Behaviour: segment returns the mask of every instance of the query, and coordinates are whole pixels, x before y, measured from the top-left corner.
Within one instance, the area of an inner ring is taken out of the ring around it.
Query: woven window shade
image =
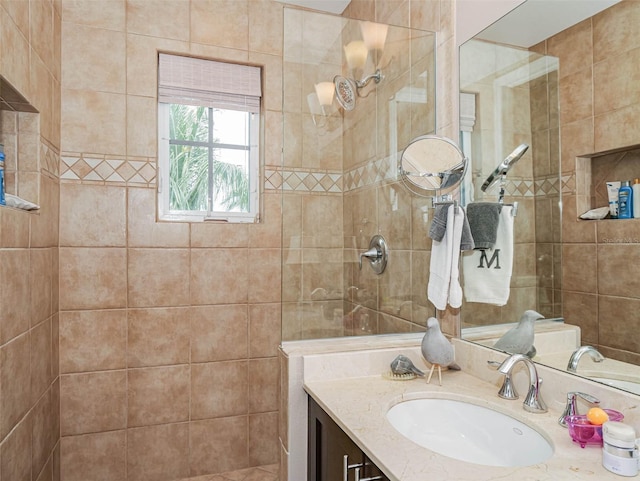
[[[220,62],[166,54],[159,54],[159,81],[158,96],[159,102],[192,105],[259,113],[261,93],[261,69],[257,67]]]

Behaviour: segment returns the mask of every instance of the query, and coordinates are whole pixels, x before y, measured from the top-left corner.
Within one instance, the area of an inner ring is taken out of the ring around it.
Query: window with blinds
[[[158,92],[159,132],[159,208],[161,218],[171,220],[223,220],[231,222],[258,222],[259,202],[259,144],[261,96],[261,69],[257,67],[160,53],[159,58]]]

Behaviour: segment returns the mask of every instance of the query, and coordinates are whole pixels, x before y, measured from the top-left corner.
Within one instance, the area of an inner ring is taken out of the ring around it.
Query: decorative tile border
[[[353,169],[345,173],[345,191],[351,191],[366,187],[387,180],[397,180],[397,169],[390,167],[396,163],[391,158],[378,159]]]
[[[566,175],[562,175],[561,180],[562,178],[562,194],[576,194],[576,176],[575,172],[570,173],[572,174]]]
[[[397,171],[392,167],[396,163],[390,158],[376,160],[349,170],[343,176],[338,172],[320,172],[297,170],[287,170],[269,169],[265,171],[265,182],[264,186],[266,190],[275,190],[282,189],[283,191],[302,192],[344,193],[371,186],[383,181],[391,181],[398,180]],[[513,197],[530,197],[552,195],[558,195],[562,183],[562,192],[566,194],[570,185],[575,184],[573,176],[560,178],[553,176],[550,176],[534,180],[528,179],[509,179],[505,186],[506,194]]]
[[[40,149],[40,166],[41,170],[52,175],[57,178],[59,176],[60,154],[51,146],[42,139],[41,138]]]
[[[64,180],[110,182],[131,185],[142,185],[149,186],[155,183],[157,172],[155,158],[140,158],[118,159],[102,155],[82,153],[65,153],[61,154],[60,165],[60,178]]]
[[[58,154],[47,144],[41,143],[40,157],[42,169],[64,180],[77,181],[88,181],[150,186],[155,185],[157,173],[155,158],[116,159],[103,155],[80,153],[66,153]],[[285,192],[339,194],[371,186],[380,182],[398,180],[395,160],[388,156],[354,168],[344,173],[325,171],[320,172],[300,169],[281,169],[270,167],[264,170],[264,190],[281,190]],[[559,179],[553,176],[534,180],[524,179],[509,179],[505,187],[507,195],[518,197],[529,197],[551,195],[557,195],[561,192],[566,194],[575,191],[575,173]]]
[[[343,177],[341,173],[337,172],[323,172],[296,170],[277,170],[267,169],[265,171],[264,190],[282,190],[287,192],[343,193]]]

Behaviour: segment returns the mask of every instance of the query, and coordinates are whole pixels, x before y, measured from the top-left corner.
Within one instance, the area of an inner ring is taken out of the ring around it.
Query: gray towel
[[[447,216],[448,210],[452,203],[446,203],[444,204],[438,204],[435,209],[433,219],[430,228],[429,233],[429,237],[434,240],[438,241],[442,241],[446,230],[447,222]]]
[[[463,216],[463,221],[461,241],[460,248],[461,251],[474,250],[475,246],[475,241],[471,233],[470,226],[468,220],[468,216],[464,214],[464,210],[461,209]]]
[[[449,203],[436,205],[434,216],[429,232],[429,237],[439,242],[443,240],[447,225],[447,215],[449,207],[453,204]],[[467,216],[465,215],[463,209],[463,223],[460,250],[473,250],[475,245],[471,232]]]
[[[470,229],[475,245],[475,249],[489,249],[494,247],[496,240],[499,217],[502,205],[497,203],[482,202],[470,203],[467,207],[467,215]]]

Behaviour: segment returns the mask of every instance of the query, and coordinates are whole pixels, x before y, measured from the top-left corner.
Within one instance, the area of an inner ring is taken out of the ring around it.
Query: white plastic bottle
[[[635,178],[632,188],[633,194],[633,218],[640,218],[640,178]]]

